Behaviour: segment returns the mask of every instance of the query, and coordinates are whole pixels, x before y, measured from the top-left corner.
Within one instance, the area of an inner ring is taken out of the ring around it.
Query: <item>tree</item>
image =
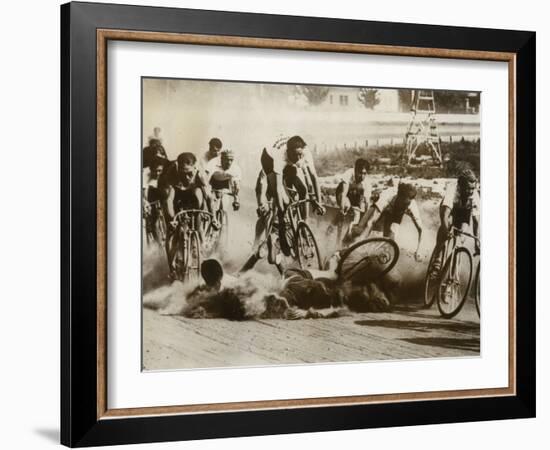
[[[360,88],[358,95],[358,100],[367,108],[372,110],[377,105],[380,103],[379,94],[377,89]]]
[[[306,97],[310,105],[318,105],[322,103],[326,98],[329,92],[329,88],[320,86],[311,86],[303,85],[298,87],[298,91]]]

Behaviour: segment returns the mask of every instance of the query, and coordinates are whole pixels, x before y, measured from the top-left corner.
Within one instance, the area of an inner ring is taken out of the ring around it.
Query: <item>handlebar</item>
[[[458,234],[474,239],[478,244],[480,240],[480,239],[472,234],[465,232],[453,226],[451,228],[451,232],[455,234],[455,235]]]
[[[346,210],[345,213],[340,210],[340,213],[345,216],[349,215],[352,212],[357,212],[362,213],[365,211],[360,208],[361,207],[354,206],[352,206]]]
[[[237,194],[227,189],[212,189],[212,191],[214,194],[218,194],[222,196],[225,195],[229,195],[233,197],[237,197]]]
[[[284,214],[286,214],[292,209],[294,209],[298,207],[303,204],[311,203],[316,209],[320,209],[323,208],[321,204],[315,199],[311,198],[307,198],[309,199],[305,199],[294,201],[287,205],[284,211]]]
[[[188,221],[191,215],[195,215],[198,217],[202,216],[206,217],[210,220],[213,220],[214,217],[213,214],[207,211],[196,209],[191,209],[187,210],[182,210],[175,214],[174,219],[172,220],[179,222],[186,220],[187,219]]]

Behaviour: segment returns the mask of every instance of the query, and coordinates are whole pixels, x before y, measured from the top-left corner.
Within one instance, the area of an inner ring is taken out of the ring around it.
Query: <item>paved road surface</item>
[[[281,320],[261,320],[241,322],[234,322],[224,319],[189,319],[178,316],[163,316],[156,312],[145,308],[143,312],[144,340],[143,344],[144,356],[143,361],[145,370],[232,366],[245,366],[323,362],[426,358],[480,355],[480,323],[472,303],[468,301],[464,309],[455,319],[447,320],[440,317],[435,306],[430,310],[406,308],[390,313],[377,313],[355,314],[334,319],[314,319],[293,321]]]

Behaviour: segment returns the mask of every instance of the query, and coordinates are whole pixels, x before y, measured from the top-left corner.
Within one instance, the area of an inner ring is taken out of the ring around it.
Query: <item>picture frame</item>
[[[535,389],[535,276],[533,254],[535,250],[535,33],[531,32],[305,17],[301,17],[73,2],[61,6],[61,262],[61,443],[71,447],[324,431],[534,417],[536,408]],[[151,406],[146,408],[110,409],[107,403],[107,250],[107,134],[107,42],[126,41],[293,50],[414,57],[498,61],[507,62],[509,74],[508,148],[509,262],[509,382],[507,388],[340,397],[323,397],[194,405]]]

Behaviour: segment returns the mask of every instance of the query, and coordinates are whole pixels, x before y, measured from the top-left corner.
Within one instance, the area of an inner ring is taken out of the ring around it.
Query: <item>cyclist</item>
[[[159,189],[158,182],[163,170],[163,160],[157,158],[150,166],[150,170],[143,184],[143,209],[146,216],[146,231],[152,233],[157,238],[154,225],[159,216],[160,210],[159,208],[151,208],[151,203],[157,202],[161,202],[163,197]]]
[[[205,205],[208,212],[212,213],[212,202],[203,176],[198,169],[196,157],[193,153],[185,152],[179,155],[176,160],[162,175],[159,181],[160,186],[163,196],[163,210],[167,221],[170,226],[169,234],[175,229],[176,225],[173,221],[175,215],[181,210],[198,209],[205,209]],[[173,257],[173,249],[170,248],[171,239],[166,239],[166,248],[168,259],[171,265]],[[220,227],[214,219],[211,225],[216,229]],[[203,229],[199,227],[199,231],[202,239]]]
[[[242,320],[254,317],[296,319],[337,317],[346,313],[346,307],[353,311],[364,312],[391,311],[391,305],[389,300],[370,278],[368,265],[363,265],[363,271],[355,276],[353,280],[342,281],[336,270],[340,262],[341,254],[337,252],[329,259],[327,270],[311,270],[289,269],[284,272],[283,284],[277,287],[273,286],[274,290],[258,297],[258,288],[254,282],[256,274],[245,274],[243,270],[235,276],[227,276],[218,260],[205,260],[201,266],[201,273],[206,286],[197,289],[201,303],[189,302],[192,306],[184,314],[193,316],[212,317],[224,317],[236,320]]]
[[[283,216],[284,209],[290,202],[286,189],[293,189],[297,191],[300,199],[305,199],[311,188],[318,203],[321,199],[320,188],[311,152],[306,147],[306,142],[298,135],[291,137],[279,137],[270,149],[264,147],[261,157],[261,164],[266,177],[268,191],[272,194],[279,213],[279,224],[284,223]],[[286,255],[290,254],[290,247],[286,240],[284,229],[280,225],[279,230],[279,237],[282,250]],[[319,204],[315,207],[322,216],[325,212],[325,208]]]
[[[329,233],[342,221],[342,217],[345,216],[352,207],[360,209],[354,211],[352,223],[352,227],[358,225],[362,213],[367,212],[369,206],[371,194],[371,186],[367,176],[370,169],[370,165],[368,161],[362,158],[357,159],[353,168],[348,169],[342,176],[339,184],[336,189],[336,199],[341,215],[336,217],[333,222],[329,227],[327,231]]]
[[[256,249],[260,243],[263,234],[267,226],[267,219],[269,215],[270,208],[270,204],[273,198],[272,193],[268,191],[267,176],[264,170],[262,168],[257,176],[255,191],[257,203],[257,210],[256,210],[258,218],[256,223],[255,230],[254,248]]]
[[[212,137],[209,142],[209,147],[207,151],[202,155],[200,163],[201,166],[204,170],[209,162],[209,161],[219,156],[222,149],[222,141],[216,137]]]
[[[398,235],[403,217],[406,215],[410,217],[418,233],[417,245],[414,256],[418,262],[421,258],[419,251],[421,244],[423,230],[423,226],[418,206],[415,199],[417,194],[416,188],[412,185],[408,183],[399,183],[397,190],[397,194],[392,196],[390,191],[383,192],[379,201],[373,203],[372,214],[365,214],[358,225],[355,234],[356,235],[366,231],[367,236],[372,231],[383,236],[396,240]]]
[[[239,166],[234,160],[234,153],[230,150],[223,150],[219,156],[210,160],[205,169],[206,176],[212,189],[216,191],[227,190],[231,192],[234,196],[234,200],[232,205],[234,210],[237,211],[240,207],[238,195],[240,190],[240,184],[242,176],[242,172]],[[214,198],[218,198],[222,201],[221,196],[216,196],[215,194]]]
[[[149,167],[153,164],[159,159],[163,160],[164,164],[168,163],[168,159],[166,151],[162,144],[161,140],[156,137],[150,137],[149,140],[148,146],[143,149],[143,168],[145,169]]]
[[[441,249],[450,234],[452,227],[479,237],[480,198],[477,188],[477,178],[474,172],[470,169],[465,169],[458,175],[457,182],[448,184],[446,188],[445,194],[440,205],[440,215],[441,223],[437,235],[435,249]],[[441,252],[438,252],[433,264],[435,274],[442,267]],[[475,241],[475,252],[479,253],[479,241]]]

